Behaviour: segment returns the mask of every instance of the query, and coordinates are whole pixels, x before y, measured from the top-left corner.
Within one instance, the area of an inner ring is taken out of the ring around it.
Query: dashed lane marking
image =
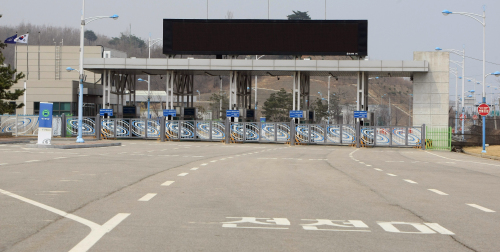
[[[206,166],[207,164],[208,163],[205,163],[201,164],[201,166]]]
[[[418,184],[417,182],[407,179],[404,179],[404,181],[409,182],[407,183]]]
[[[178,175],[176,176],[185,176],[189,174],[190,173],[182,173]]]
[[[7,163],[0,163],[0,166],[9,164]]]
[[[162,184],[160,185],[163,186],[169,186],[175,182],[176,181],[167,181]]]
[[[217,160],[213,160],[209,162],[215,163],[213,162],[217,162]]]
[[[365,165],[369,167],[373,165]]]
[[[494,212],[496,211],[480,206],[476,204],[466,204],[472,207],[476,208],[485,212]]]
[[[383,170],[378,168],[374,168],[374,170],[380,171],[384,171]]]
[[[440,195],[449,195],[445,193],[436,189],[428,189],[428,190]]]
[[[24,162],[28,163],[41,161],[39,160],[31,160],[27,161]]]
[[[393,177],[397,176],[397,175],[389,173],[387,173],[387,175],[391,176],[395,176]]]
[[[198,170],[198,167],[193,167],[195,168],[191,168],[190,170]]]
[[[68,157],[55,157],[57,158],[53,158],[56,159],[64,159]]]
[[[147,194],[138,200],[139,201],[141,201],[146,202],[150,200],[158,194],[156,193],[149,193]]]

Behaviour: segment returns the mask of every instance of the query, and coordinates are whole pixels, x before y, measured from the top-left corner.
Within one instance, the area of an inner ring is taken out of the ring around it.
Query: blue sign
[[[303,111],[299,110],[290,110],[289,113],[289,117],[292,118],[303,118]]]
[[[354,118],[367,118],[367,111],[354,111]]]
[[[260,117],[260,121],[261,123],[265,123],[266,121],[266,117]]]
[[[226,117],[239,117],[240,115],[239,110],[226,110]]]
[[[44,128],[52,128],[53,105],[53,103],[48,103],[40,102],[39,117],[39,127]]]
[[[170,116],[175,117],[176,115],[176,110],[174,109],[167,109],[163,110],[163,116],[168,117],[166,116]]]
[[[109,116],[113,116],[113,109],[100,109],[100,116],[104,116],[106,114]]]

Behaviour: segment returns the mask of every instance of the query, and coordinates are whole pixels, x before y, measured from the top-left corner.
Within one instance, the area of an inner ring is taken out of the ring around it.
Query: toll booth
[[[243,113],[240,113],[244,116],[243,120],[246,122],[254,122],[255,120],[255,110],[253,109],[243,109]]]
[[[197,114],[197,108],[193,107],[182,107],[180,108],[181,116],[182,120],[196,120]]]

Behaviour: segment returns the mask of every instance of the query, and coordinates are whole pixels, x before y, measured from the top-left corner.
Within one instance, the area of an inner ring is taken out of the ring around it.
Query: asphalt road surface
[[[88,149],[31,149],[21,145],[0,145],[0,251],[107,251],[404,251],[500,251],[500,162],[456,153],[413,149],[367,148],[359,149],[337,146],[289,146],[281,144],[237,144],[225,145],[220,143],[136,141],[122,141],[123,146]]]

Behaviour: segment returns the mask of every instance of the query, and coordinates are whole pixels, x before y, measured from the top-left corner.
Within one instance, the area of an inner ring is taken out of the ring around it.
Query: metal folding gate
[[[84,117],[82,123],[82,136],[95,136],[99,138],[154,138],[163,140],[221,141],[242,143],[247,142],[259,142],[280,143],[293,142],[299,144],[351,145],[400,147],[411,146],[423,146],[422,141],[425,137],[425,126],[418,127],[396,126],[367,126],[355,127],[355,125],[339,124],[295,124],[291,122],[240,122],[185,120],[167,120],[163,117],[150,119],[138,118],[112,118],[108,119],[97,117]],[[36,136],[38,131],[38,116],[0,116],[0,132],[11,132],[18,136]],[[63,116],[53,118],[54,136],[76,136],[78,132],[78,118],[73,116]]]

